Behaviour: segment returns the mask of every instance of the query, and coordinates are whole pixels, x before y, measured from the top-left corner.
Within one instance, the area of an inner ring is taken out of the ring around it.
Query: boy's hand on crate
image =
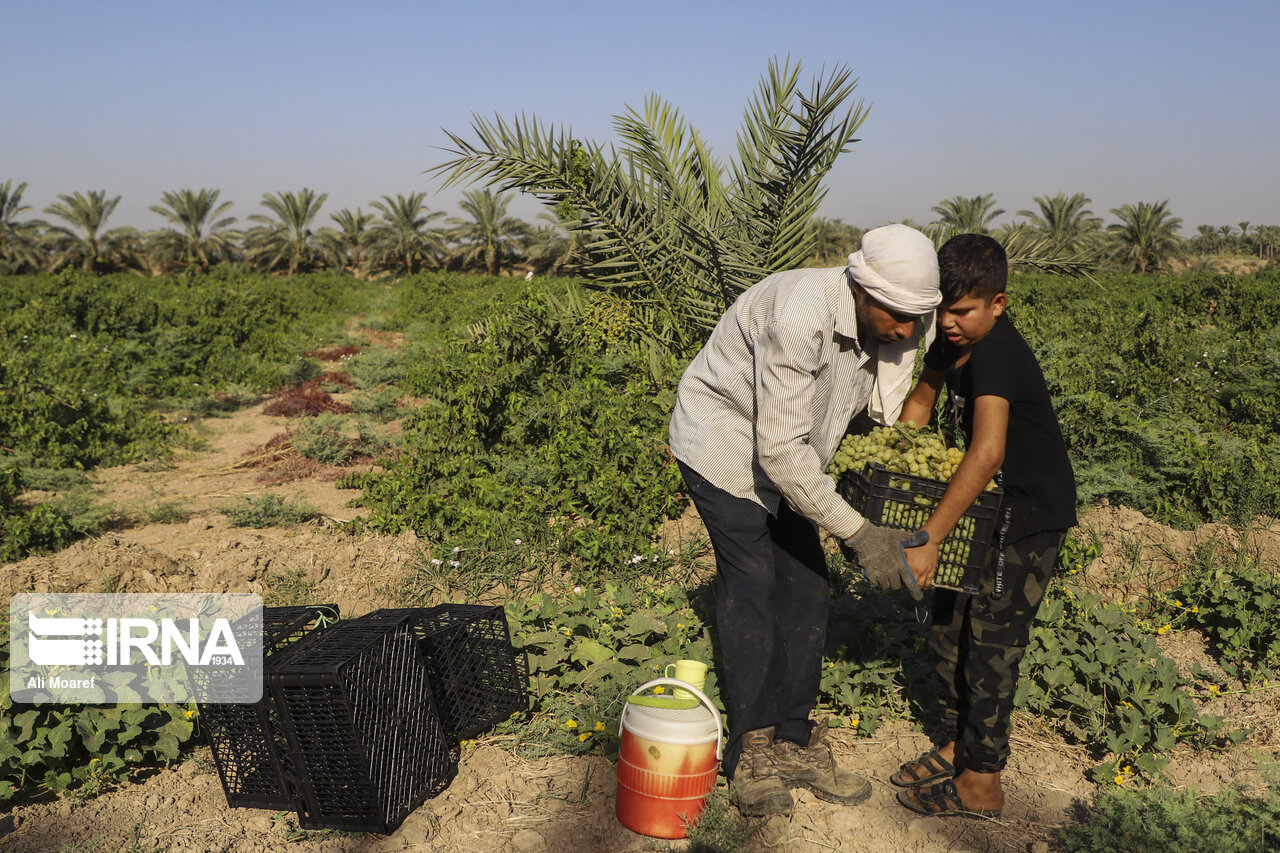
[[[921,589],[907,562],[904,548],[914,548],[919,541],[919,532],[908,532],[880,526],[868,521],[858,532],[844,543],[854,552],[863,574],[872,584],[882,589],[906,588],[917,601],[923,597]]]
[[[927,589],[933,584],[939,564],[941,537],[932,540],[926,530],[919,530],[917,534],[921,537],[918,542],[905,544],[903,557],[920,588]]]

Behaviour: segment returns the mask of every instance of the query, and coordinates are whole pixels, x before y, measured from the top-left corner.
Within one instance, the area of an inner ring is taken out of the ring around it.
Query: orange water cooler
[[[723,746],[721,716],[709,698],[690,684],[671,678],[658,678],[638,687],[624,707],[620,723],[620,744],[617,772],[616,815],[625,828],[647,836],[671,839],[686,837],[687,829],[701,814],[718,776]],[[691,693],[697,704],[670,697],[639,696],[658,685],[669,685]]]

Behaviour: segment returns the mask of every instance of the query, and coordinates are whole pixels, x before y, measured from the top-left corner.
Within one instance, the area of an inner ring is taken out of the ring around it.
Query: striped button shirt
[[[723,491],[756,502],[776,515],[781,500],[843,540],[859,531],[865,519],[837,494],[834,482],[825,472],[852,417],[866,407],[875,381],[875,344],[863,347],[857,339],[857,317],[846,267],[784,271],[770,276],[743,292],[717,325],[706,344],[683,374],[670,427],[671,453]]]

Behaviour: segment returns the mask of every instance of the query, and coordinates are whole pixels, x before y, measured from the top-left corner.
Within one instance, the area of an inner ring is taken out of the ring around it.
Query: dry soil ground
[[[643,838],[621,827],[614,816],[616,784],[612,765],[602,757],[520,759],[502,738],[484,738],[463,752],[458,775],[444,792],[417,810],[390,836],[300,832],[287,813],[228,808],[206,747],[168,768],[145,771],[117,789],[90,799],[66,798],[26,804],[0,815],[0,850],[44,852],[169,851],[259,853],[411,850],[544,853],[683,849],[687,844]],[[207,447],[184,453],[161,471],[130,466],[98,473],[94,482],[106,500],[130,507],[176,500],[193,514],[187,522],[130,528],[77,544],[59,553],[7,565],[0,574],[0,592],[62,591],[229,591],[265,593],[268,579],[286,577],[312,587],[313,600],[337,602],[348,617],[396,603],[397,585],[429,555],[416,537],[333,534],[323,522],[298,528],[253,530],[230,527],[215,507],[239,496],[267,491],[257,470],[241,467],[246,454],[286,429],[286,420],[265,416],[257,406],[205,424]],[[887,775],[927,746],[927,738],[904,721],[885,726],[871,739],[833,731],[839,760],[876,781],[870,802],[853,808],[827,805],[802,792],[793,816],[762,825],[748,848],[793,853],[836,851],[1041,851],[1053,827],[1069,822],[1096,789],[1084,776],[1091,763],[1082,751],[1020,718],[1007,778],[1007,809],[998,822],[916,817],[897,805]],[[1104,553],[1089,571],[1120,598],[1157,583],[1205,539],[1236,535],[1211,525],[1191,533],[1168,530],[1127,509],[1103,507],[1083,518],[1082,528],[1099,536]],[[1177,752],[1171,763],[1173,778],[1208,794],[1233,781],[1257,782],[1260,766],[1280,751],[1280,690],[1216,699],[1208,710],[1254,730],[1243,746],[1226,753]],[[270,490],[300,497],[322,509],[328,521],[348,519],[358,512],[345,505],[354,492],[335,489],[335,471],[321,470]],[[1195,634],[1170,634],[1165,650],[1182,665],[1208,660]],[[1280,534],[1263,528],[1248,542],[1274,564],[1280,554]]]

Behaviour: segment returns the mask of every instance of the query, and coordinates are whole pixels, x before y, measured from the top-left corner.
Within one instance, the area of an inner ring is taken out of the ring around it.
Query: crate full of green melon
[[[947,447],[941,434],[902,423],[875,428],[863,435],[845,435],[827,472],[837,481],[838,492],[865,517],[875,523],[895,529],[918,530],[924,525],[947,489],[947,485],[964,455],[957,447]],[[977,592],[983,573],[991,561],[1002,491],[993,479],[957,523],[940,547],[935,586],[966,592]]]

